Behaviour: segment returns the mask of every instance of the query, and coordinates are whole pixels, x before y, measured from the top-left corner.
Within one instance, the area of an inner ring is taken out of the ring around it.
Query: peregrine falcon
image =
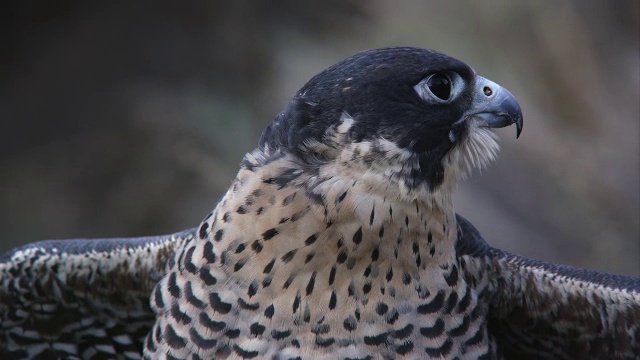
[[[303,86],[263,132],[258,147],[243,158],[238,175],[225,195],[197,228],[167,236],[125,239],[46,241],[27,245],[0,256],[0,354],[2,358],[231,359],[425,359],[513,359],[640,358],[640,279],[526,259],[489,246],[472,224],[454,212],[453,193],[460,178],[494,160],[498,147],[492,129],[515,124],[519,136],[524,122],[518,102],[508,90],[477,74],[467,64],[432,50],[396,47],[364,51],[325,69]]]

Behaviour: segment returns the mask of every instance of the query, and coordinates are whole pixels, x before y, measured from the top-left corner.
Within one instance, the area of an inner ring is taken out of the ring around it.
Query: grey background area
[[[530,257],[612,272],[640,276],[640,54],[639,1],[510,1],[322,1],[310,3],[291,0],[218,2],[161,0],[156,2],[112,1],[12,2],[2,10],[0,89],[0,252],[25,242],[55,238],[137,236],[174,232],[197,224],[212,209],[234,177],[243,154],[256,146],[259,134],[292,95],[316,72],[362,49],[393,45],[412,45],[437,49],[471,64],[478,73],[510,89],[520,101],[525,117],[524,132],[516,142],[513,128],[499,130],[502,148],[498,162],[460,184],[456,199],[457,211],[472,221],[491,244]]]

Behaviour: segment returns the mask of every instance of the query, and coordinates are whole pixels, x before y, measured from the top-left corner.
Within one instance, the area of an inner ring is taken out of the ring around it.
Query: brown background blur
[[[436,2],[420,1],[320,1],[311,3],[295,0],[262,1],[158,1],[151,2],[17,1],[0,11],[1,36],[0,101],[0,251],[25,242],[51,238],[133,236],[168,233],[196,225],[213,207],[234,176],[244,153],[254,148],[261,131],[297,89],[318,71],[359,50],[390,45],[410,45],[434,48],[471,64],[480,74],[510,89],[519,100],[525,115],[524,133],[516,142],[513,129],[500,130],[502,150],[498,162],[462,183],[456,198],[457,210],[472,221],[491,244],[529,257],[640,276],[640,29],[639,1],[471,1]]]

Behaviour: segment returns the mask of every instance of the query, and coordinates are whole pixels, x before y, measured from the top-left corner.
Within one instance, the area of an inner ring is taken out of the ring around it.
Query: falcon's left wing
[[[149,299],[154,286],[165,273],[177,248],[187,240],[195,236],[195,228],[171,235],[139,238],[54,240],[36,242],[0,255],[0,358],[5,359],[115,358],[120,359],[140,359],[144,340],[155,318],[149,306]]]
[[[474,283],[481,292],[480,297],[489,304],[488,329],[495,338],[498,348],[507,359],[640,359],[640,278],[610,274],[528,259],[489,247],[475,228],[467,220],[457,216],[459,235],[457,251],[467,281]]]

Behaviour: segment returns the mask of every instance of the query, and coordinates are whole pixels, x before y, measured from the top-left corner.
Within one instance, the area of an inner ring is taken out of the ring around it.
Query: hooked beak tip
[[[515,123],[516,125],[516,138],[519,138],[523,128],[523,119],[521,115],[516,119]]]

